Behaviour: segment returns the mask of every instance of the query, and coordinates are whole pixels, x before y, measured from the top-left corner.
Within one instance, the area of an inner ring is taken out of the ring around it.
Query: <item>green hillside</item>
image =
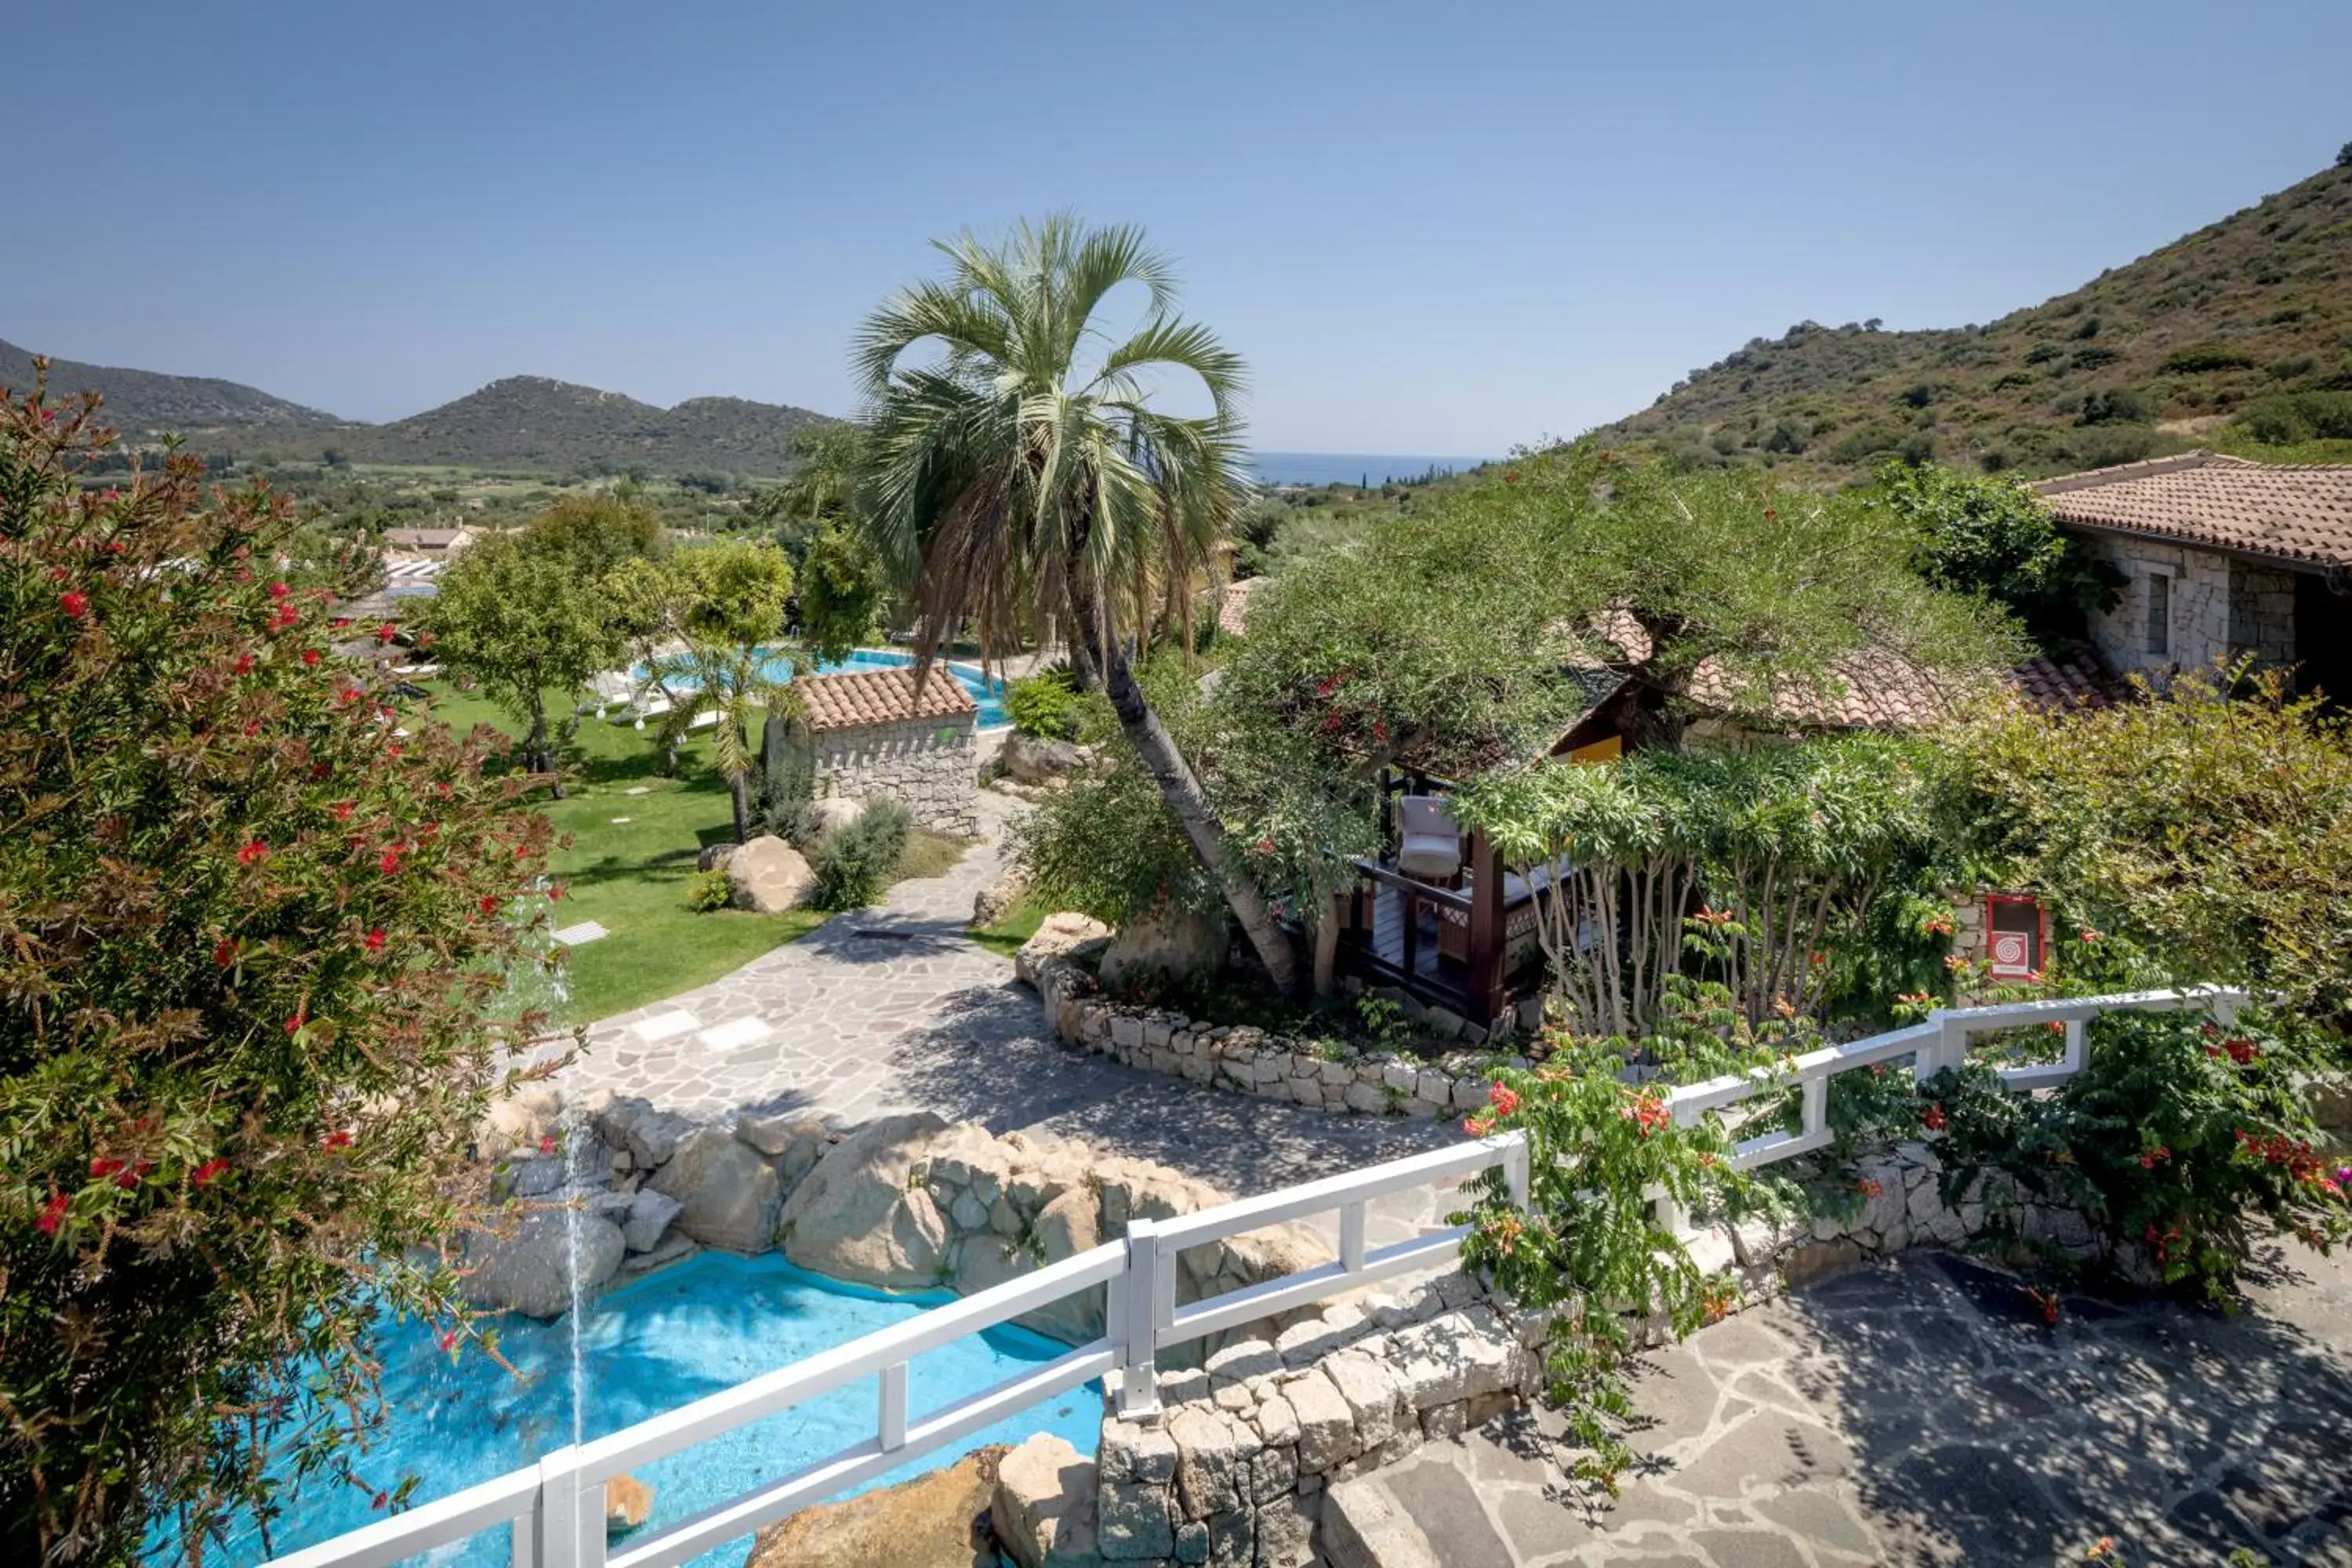
[[[1796,464],[1850,473],[1899,454],[2042,472],[2095,466],[2203,444],[2284,457],[2323,456],[2352,436],[2352,147],[2333,167],[2057,298],[1985,325],[1916,331],[1883,331],[1874,321],[1834,327],[1802,322],[1778,340],[1757,339],[1662,395],[1651,408],[1601,430],[1603,440],[1653,439],[1693,463]]]
[[[332,429],[345,423],[335,416],[285,400],[247,385],[218,379],[97,365],[52,357],[47,385],[53,399],[93,390],[103,395],[106,421],[132,437],[167,431],[194,434],[226,429],[276,434]],[[34,383],[33,353],[0,340],[0,387],[16,393],[29,392]]]
[[[542,377],[518,376],[502,379],[450,403],[386,425],[346,427],[309,445],[308,456],[331,448],[346,461],[527,470],[556,474],[642,470],[656,474],[725,473],[776,478],[792,469],[793,435],[827,417],[808,410],[730,397],[699,397],[666,410],[618,394]]]

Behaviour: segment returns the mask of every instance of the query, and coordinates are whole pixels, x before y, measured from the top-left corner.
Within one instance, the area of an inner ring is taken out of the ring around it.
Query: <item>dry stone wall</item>
[[[940,833],[968,837],[978,831],[974,798],[979,763],[972,717],[965,715],[956,718],[881,724],[822,731],[810,738],[815,795],[861,799],[882,795],[905,804],[919,826]]]
[[[1031,954],[1025,948],[1017,971],[1041,992],[1049,1023],[1059,1038],[1121,1063],[1228,1090],[1343,1113],[1441,1119],[1465,1115],[1486,1104],[1495,1063],[1524,1068],[1528,1058],[1474,1050],[1454,1052],[1434,1060],[1406,1053],[1355,1053],[1328,1042],[1292,1037],[1249,1026],[1210,1024],[1171,1011],[1118,1004],[1103,996],[1086,968],[1064,954]]]

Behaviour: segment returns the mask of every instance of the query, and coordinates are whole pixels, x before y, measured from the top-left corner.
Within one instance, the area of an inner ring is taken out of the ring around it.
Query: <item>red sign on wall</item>
[[[1986,898],[1986,921],[1990,973],[1995,979],[2035,981],[2041,978],[2046,938],[2046,919],[2037,900],[2030,897],[1992,894]]]

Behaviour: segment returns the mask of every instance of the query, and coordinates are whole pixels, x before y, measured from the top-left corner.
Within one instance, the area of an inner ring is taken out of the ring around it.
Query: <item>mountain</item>
[[[312,444],[313,449],[333,448],[352,461],[537,469],[554,472],[616,471],[636,467],[661,473],[719,472],[781,476],[793,465],[793,434],[827,417],[803,408],[716,396],[689,399],[666,410],[618,394],[542,377],[518,376],[502,379],[452,402],[387,425],[349,427]]]
[[[53,399],[92,389],[103,394],[105,420],[132,438],[167,430],[192,434],[218,430],[302,432],[337,428],[345,423],[335,416],[274,396],[252,387],[215,378],[184,376],[52,359],[47,385]],[[34,384],[32,353],[0,340],[0,388],[28,393]]]
[[[52,360],[48,385],[53,397],[94,389],[104,395],[103,417],[135,443],[168,430],[195,437],[198,450],[234,448],[240,456],[317,458],[331,452],[351,461],[538,470],[563,474],[644,469],[663,474],[711,473],[781,476],[792,468],[793,434],[828,417],[802,408],[720,396],[692,398],[666,410],[618,394],[538,376],[508,377],[441,406],[383,426],[350,422],[236,383]],[[30,352],[0,341],[0,388],[28,392],[34,381]]]
[[[1651,408],[1598,431],[1603,441],[1654,440],[1690,461],[1739,465],[1794,460],[1834,472],[1857,470],[1898,454],[1974,460],[1985,468],[2051,471],[2124,461],[2191,445],[2242,416],[2259,430],[2263,411],[2352,405],[2352,147],[2338,164],[2073,290],[1983,326],[1888,332],[1873,321],[1833,328],[1804,321],[1776,341],[1759,338],[1664,393]]]

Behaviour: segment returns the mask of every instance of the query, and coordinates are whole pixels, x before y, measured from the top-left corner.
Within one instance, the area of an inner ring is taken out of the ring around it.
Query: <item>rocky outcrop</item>
[[[948,1227],[929,1193],[909,1180],[909,1172],[934,1137],[949,1125],[935,1112],[920,1112],[878,1120],[833,1148],[798,1185],[783,1206],[779,1225],[786,1255],[794,1264],[838,1278],[899,1289],[935,1286],[951,1267],[947,1252]]]
[[[1015,955],[1016,976],[1033,986],[1040,986],[1049,960],[1074,961],[1108,944],[1112,933],[1108,924],[1071,910],[1049,914]]]
[[[995,1568],[999,1557],[982,1521],[993,1499],[1000,1461],[1008,1450],[1001,1446],[980,1449],[953,1465],[893,1487],[869,1491],[845,1500],[807,1508],[760,1531],[744,1568]]]
[[[1071,741],[1029,736],[1016,730],[1005,738],[998,758],[1003,773],[1024,784],[1043,784],[1076,774],[1088,764],[1087,752]]]
[[[816,831],[820,836],[845,828],[856,823],[863,812],[865,803],[862,797],[831,795],[811,801],[811,808]]]
[[[724,862],[730,887],[731,906],[762,914],[781,913],[797,906],[814,887],[814,875],[804,858],[781,837],[766,834],[744,843]]]
[[[782,1197],[782,1179],[776,1168],[727,1128],[709,1127],[694,1130],[678,1142],[670,1159],[655,1173],[647,1184],[651,1191],[676,1200],[679,1206],[674,1222],[681,1232],[697,1242],[741,1253],[763,1252],[774,1242]]]
[[[1223,964],[1226,944],[1223,923],[1192,910],[1169,908],[1128,923],[1118,931],[1101,961],[1097,977],[1104,989],[1116,994],[1148,986],[1192,985],[1211,978]]]
[[[576,1258],[583,1292],[593,1296],[616,1273],[626,1249],[621,1226],[597,1213],[545,1208],[528,1211],[505,1234],[476,1236],[468,1243],[463,1290],[475,1305],[546,1320],[570,1310],[572,1299],[572,1272]]]

